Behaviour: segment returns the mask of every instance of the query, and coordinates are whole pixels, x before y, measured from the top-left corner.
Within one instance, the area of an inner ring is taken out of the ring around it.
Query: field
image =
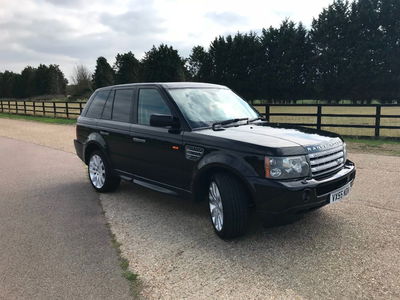
[[[339,107],[322,107],[322,114],[353,114],[366,115],[375,114],[375,107]],[[322,117],[321,124],[343,124],[366,125],[375,125],[375,118],[369,117],[347,118],[349,117]],[[400,126],[400,105],[396,107],[382,107],[381,114],[381,126]],[[322,126],[322,129],[336,132],[340,134],[352,136],[374,136],[374,128],[354,128],[326,127]],[[316,117],[302,116],[270,116],[270,122],[277,123],[316,123]],[[302,107],[278,106],[274,106],[269,108],[271,113],[317,113],[317,107],[310,107],[306,106]],[[400,129],[380,129],[380,135],[384,137],[400,137]],[[265,113],[265,107],[255,105],[256,109],[261,113]],[[385,118],[384,115],[398,115],[399,118]]]

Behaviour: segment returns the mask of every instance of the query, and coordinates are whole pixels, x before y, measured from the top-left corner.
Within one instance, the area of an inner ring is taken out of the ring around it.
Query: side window
[[[171,111],[163,99],[158,90],[154,89],[140,89],[139,93],[138,104],[138,124],[145,125],[150,125],[150,116],[153,114],[160,114],[171,115]]]
[[[133,90],[131,89],[123,89],[119,90],[116,90],[115,92],[113,109],[112,114],[112,120],[123,122],[129,122],[132,103],[133,101]]]
[[[108,90],[104,91],[99,91],[95,96],[90,105],[86,114],[86,117],[93,118],[100,118],[101,112],[102,114],[103,107],[107,99],[107,97],[110,91]]]
[[[109,95],[104,107],[102,115],[102,119],[110,120],[112,115],[112,109],[114,98],[114,91],[111,91],[110,95]]]

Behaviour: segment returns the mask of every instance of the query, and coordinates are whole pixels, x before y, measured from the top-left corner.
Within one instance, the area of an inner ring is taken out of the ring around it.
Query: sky
[[[114,63],[116,54],[132,51],[138,59],[142,58],[145,52],[162,43],[172,45],[184,57],[188,57],[193,46],[202,44],[206,49],[216,36],[252,31],[258,32],[263,28],[279,26],[283,19],[288,18],[297,23],[301,22],[310,27],[313,18],[318,16],[322,9],[330,4],[333,0],[248,0],[244,1],[228,0],[117,0],[0,0],[0,73],[7,69],[19,73],[27,64],[36,67],[41,63],[48,64],[58,64],[69,80],[75,66],[83,64],[93,71],[97,57],[102,56],[106,57],[110,64]]]

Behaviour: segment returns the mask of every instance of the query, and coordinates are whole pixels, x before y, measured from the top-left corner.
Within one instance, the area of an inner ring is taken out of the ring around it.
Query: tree
[[[36,69],[30,66],[26,66],[21,73],[21,87],[22,91],[21,93],[24,98],[30,97],[35,95],[36,89],[35,90],[35,85]]]
[[[73,96],[88,96],[92,91],[92,84],[90,71],[83,65],[76,65],[75,68],[71,79],[72,79],[73,88],[72,89]]]
[[[139,61],[137,60],[132,52],[130,52],[123,54],[117,54],[116,61],[114,66],[115,70],[115,81],[117,84],[132,83],[139,81]]]
[[[400,19],[399,17],[400,13],[400,2],[397,0],[381,0],[379,15],[379,22],[380,26],[376,29],[382,33],[381,45],[382,51],[381,68],[380,81],[377,88],[377,92],[380,98],[384,102],[395,99],[400,99]]]
[[[19,95],[20,91],[19,87],[20,81],[20,74],[17,74],[13,72],[9,71],[6,70],[5,72],[1,74],[0,79],[1,77],[0,88],[0,98],[15,98]]]
[[[67,81],[62,72],[59,68],[59,66],[54,64],[50,64],[48,68],[48,81],[47,94],[54,95],[56,95],[65,94]]]
[[[141,63],[142,65],[141,72],[140,76],[142,80],[146,82],[157,81],[161,82],[170,81],[185,81],[185,61],[179,56],[178,51],[169,46],[162,44],[157,48],[154,45],[151,50],[145,53],[145,55]]]
[[[297,27],[294,22],[287,20],[282,22],[279,28],[262,29],[261,41],[263,52],[261,63],[263,70],[260,75],[263,81],[261,94],[263,98],[279,100],[300,99],[305,97],[310,94],[309,87],[310,83],[312,48],[307,31],[301,23]]]
[[[317,19],[313,20],[310,34],[313,42],[314,61],[313,70],[314,76],[313,81],[315,85],[316,97],[331,100],[337,100],[345,98],[351,85],[348,78],[350,68],[351,46],[353,37],[349,34],[351,25],[349,3],[342,0],[335,0],[328,8],[324,9]]]
[[[110,65],[104,57],[98,57],[96,62],[96,66],[94,74],[93,73],[92,84],[94,89],[112,85],[114,84],[114,78],[115,74],[114,71]]]
[[[194,46],[192,51],[187,61],[187,68],[189,77],[191,80],[203,82],[213,82],[211,74],[212,70],[212,63],[211,58],[208,52],[201,46]]]

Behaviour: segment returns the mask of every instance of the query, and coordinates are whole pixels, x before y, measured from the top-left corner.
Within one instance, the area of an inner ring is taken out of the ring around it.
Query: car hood
[[[336,146],[342,143],[339,135],[330,132],[302,127],[273,125],[266,123],[256,123],[254,124],[229,127],[225,127],[224,130],[215,130],[210,129],[198,131],[197,133],[221,138],[263,147],[283,149],[292,148],[298,153],[300,148],[302,149],[301,154],[303,154]]]

